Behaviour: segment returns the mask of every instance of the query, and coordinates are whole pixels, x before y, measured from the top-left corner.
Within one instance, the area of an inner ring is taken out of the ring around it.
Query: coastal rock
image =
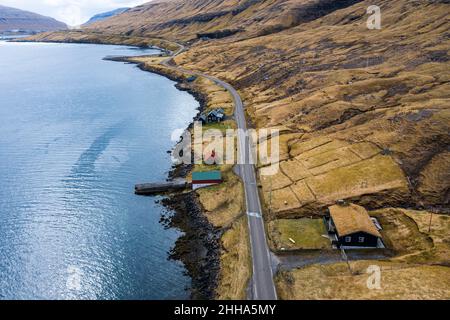
[[[187,270],[187,274],[192,278],[192,288],[191,295],[193,299],[204,300],[214,299],[218,280],[218,276],[220,268],[220,238],[222,232],[212,226],[202,212],[200,204],[194,192],[184,194],[177,194],[165,199],[161,201],[165,207],[175,212],[173,216],[169,220],[165,219],[167,226],[181,230],[184,234],[177,241],[175,246],[170,254],[170,259],[180,260],[185,266]]]

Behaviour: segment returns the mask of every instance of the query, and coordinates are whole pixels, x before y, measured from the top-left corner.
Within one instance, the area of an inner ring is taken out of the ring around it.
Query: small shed
[[[206,172],[193,172],[192,177],[192,185],[194,190],[210,186],[219,184],[223,182],[221,171],[208,171]]]
[[[370,217],[365,208],[354,204],[344,204],[342,205],[336,205],[329,208],[330,217],[327,223],[327,226],[330,233],[335,235],[336,241],[338,246],[343,247],[377,248],[382,246],[382,236],[378,230],[374,222]]]

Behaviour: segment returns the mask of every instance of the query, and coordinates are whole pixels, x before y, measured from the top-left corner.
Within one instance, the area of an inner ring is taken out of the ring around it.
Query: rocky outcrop
[[[218,277],[220,269],[220,239],[222,232],[218,229],[214,228],[202,212],[201,206],[194,192],[174,195],[162,201],[163,205],[175,213],[173,216],[163,217],[162,220],[167,226],[179,229],[184,233],[177,241],[170,255],[171,258],[183,262],[192,281],[191,295],[193,299],[202,300],[214,299],[218,281]]]

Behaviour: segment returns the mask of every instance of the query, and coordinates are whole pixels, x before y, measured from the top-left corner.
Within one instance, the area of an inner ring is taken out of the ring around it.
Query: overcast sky
[[[85,22],[95,14],[116,9],[122,7],[133,7],[150,1],[152,0],[71,0],[0,0],[0,5],[12,7],[33,12],[52,17],[71,26],[76,26]]]

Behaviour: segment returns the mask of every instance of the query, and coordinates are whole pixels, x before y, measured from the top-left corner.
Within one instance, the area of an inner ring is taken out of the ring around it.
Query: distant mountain
[[[34,13],[13,8],[0,5],[0,33],[13,32],[30,32],[53,31],[57,30],[68,29],[66,24],[49,17],[44,16]]]
[[[82,25],[85,26],[86,26],[93,23],[101,21],[120,14],[125,12],[131,8],[120,8],[107,12],[101,13],[93,16],[89,21]]]

